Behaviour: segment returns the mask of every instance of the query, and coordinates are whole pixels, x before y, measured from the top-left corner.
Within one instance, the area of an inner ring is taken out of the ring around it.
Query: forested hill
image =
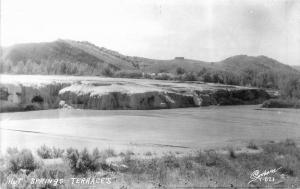
[[[218,62],[207,62],[196,60],[192,60],[181,57],[168,60],[158,60],[139,57],[126,56],[114,51],[102,47],[98,47],[88,42],[81,42],[69,40],[58,40],[53,42],[21,44],[15,45],[4,49],[1,57],[1,73],[26,74],[49,74],[72,75],[98,75],[116,77],[150,78],[159,79],[192,80],[198,80],[208,82],[215,82],[229,84],[255,86],[273,88],[278,88],[281,82],[290,77],[299,77],[300,73],[299,71],[287,65],[281,63],[273,59],[263,56],[256,57],[244,55],[237,55]]]

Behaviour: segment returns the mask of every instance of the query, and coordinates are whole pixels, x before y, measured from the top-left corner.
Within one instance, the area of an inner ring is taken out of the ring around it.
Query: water
[[[0,113],[0,123],[1,151],[4,152],[7,147],[14,147],[35,149],[44,144],[64,148],[69,147],[84,148],[82,147],[92,148],[96,147],[103,148],[112,148],[118,151],[127,150],[152,151],[159,150],[163,151],[174,150],[183,150],[190,149],[195,150],[200,148],[217,147],[232,145],[239,145],[250,141],[281,140],[288,138],[300,141],[300,110],[290,109],[267,109],[257,110],[258,106],[216,106],[196,108],[173,109],[159,110],[113,110],[109,111],[97,110],[50,110],[26,112],[6,113]]]

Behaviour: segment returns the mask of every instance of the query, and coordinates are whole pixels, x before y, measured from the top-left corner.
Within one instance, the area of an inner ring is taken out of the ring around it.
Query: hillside
[[[300,71],[300,66],[293,66],[293,68],[299,71]]]
[[[136,69],[133,64],[133,63],[123,58],[116,55],[111,55],[111,52],[107,53],[108,50],[104,48],[99,48],[87,42],[79,42],[68,40],[56,40],[58,41],[43,43],[20,44],[4,49],[2,59],[4,65],[3,72],[12,73],[46,74],[61,74],[98,75],[102,75],[101,72],[104,68],[110,68],[113,70],[129,70]]]
[[[300,76],[300,72],[292,67],[279,62],[271,58],[264,56],[256,56],[239,55],[230,57],[222,61],[215,63],[215,65],[224,70],[240,78],[240,85],[247,85],[263,87],[272,88],[278,88],[282,80],[292,76],[298,77]]]
[[[298,72],[290,66],[281,63],[271,58],[269,58],[265,56],[258,56],[256,57],[244,55],[238,55],[236,56],[230,57],[218,63],[220,67],[228,71],[238,72],[242,72],[248,69],[249,71],[249,69],[257,71],[262,70],[266,71],[267,70],[279,71],[290,72],[296,72],[294,73]]]
[[[298,77],[300,73],[298,70],[265,56],[253,56],[241,55],[233,56],[218,62],[207,62],[182,58],[176,58],[168,60],[158,60],[132,56],[126,56],[114,51],[94,45],[88,42],[81,42],[69,40],[58,40],[53,42],[43,43],[20,44],[4,49],[1,59],[1,73],[28,74],[47,74],[70,75],[98,75],[114,77],[128,77],[141,78],[143,77],[155,79],[190,80],[200,80],[206,82],[222,83],[226,84],[254,86],[272,88],[279,88],[281,80],[292,75]]]

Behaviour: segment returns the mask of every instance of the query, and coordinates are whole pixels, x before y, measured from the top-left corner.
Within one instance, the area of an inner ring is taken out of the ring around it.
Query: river
[[[205,148],[220,147],[245,144],[250,141],[258,142],[271,140],[276,141],[288,138],[300,141],[300,110],[292,109],[260,109],[258,105],[253,105],[247,106],[215,106],[195,108],[152,110],[89,110],[63,109],[25,112],[3,113],[0,114],[0,143],[1,151],[5,152],[8,147],[12,147],[36,149],[44,144],[63,148],[70,147],[82,148],[85,147],[91,149],[95,147],[102,148],[110,148],[120,151],[126,150],[141,151],[151,151],[160,150],[164,151],[173,150],[194,150]]]

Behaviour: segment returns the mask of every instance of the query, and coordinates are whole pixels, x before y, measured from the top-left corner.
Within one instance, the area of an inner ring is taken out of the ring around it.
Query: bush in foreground
[[[52,158],[52,152],[51,148],[50,148],[45,145],[41,146],[38,150],[37,148],[37,154],[43,159],[48,159]]]
[[[10,153],[8,156],[8,169],[14,173],[16,173],[21,170],[23,170],[27,173],[31,172],[32,171],[38,167],[38,165],[34,158],[34,157],[30,150],[26,149],[23,149],[23,150],[19,152],[18,150],[11,152]]]
[[[59,158],[63,157],[64,150],[59,148],[53,147],[51,148],[45,145],[41,146],[41,147],[37,149],[37,154],[43,159],[48,159]]]
[[[110,176],[115,175],[112,188],[137,188],[165,188],[177,186],[192,187],[229,187],[236,188],[243,187],[253,187],[257,188],[269,186],[279,188],[275,183],[267,183],[263,181],[254,182],[251,186],[248,185],[251,173],[255,170],[262,172],[265,170],[276,169],[280,168],[276,177],[276,182],[282,173],[285,176],[282,188],[288,187],[295,183],[300,176],[300,149],[293,140],[289,139],[280,143],[252,144],[247,147],[262,149],[254,153],[247,153],[245,152],[239,153],[233,148],[229,148],[226,153],[219,153],[213,150],[201,151],[199,153],[182,156],[178,156],[174,153],[170,153],[161,157],[144,158],[137,158],[132,152],[122,153],[119,155],[121,159],[118,163],[126,168],[112,169],[112,165],[108,165],[104,163],[105,158],[117,154],[109,150],[99,152],[97,148],[90,154],[86,148],[81,151],[71,148],[66,151],[66,160],[69,164],[49,165],[43,165],[37,168],[29,174],[20,175],[30,182],[30,177],[45,178],[71,178],[75,175],[85,176],[96,175],[99,170],[105,174]],[[4,171],[5,177],[19,177],[21,176],[11,172],[7,173]],[[47,185],[43,186],[33,186],[30,188],[52,188]],[[20,153],[11,148],[10,153],[15,156]],[[1,179],[0,187],[4,185]],[[10,161],[9,157],[6,161]],[[66,188],[71,188],[67,185]]]
[[[97,148],[93,150],[92,154],[90,154],[86,148],[79,152],[77,149],[76,149],[71,148],[67,149],[66,159],[68,162],[71,169],[75,175],[82,174],[86,174],[88,171],[93,172],[98,171],[104,163],[105,160],[101,158],[99,150]]]

